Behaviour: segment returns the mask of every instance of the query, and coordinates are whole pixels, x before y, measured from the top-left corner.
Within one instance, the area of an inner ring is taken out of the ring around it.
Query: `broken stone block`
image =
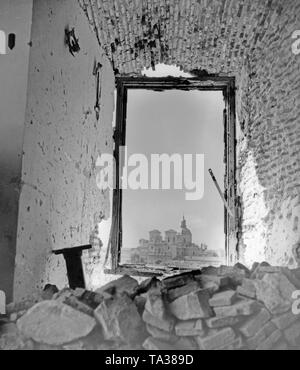
[[[284,330],[290,326],[299,319],[299,316],[293,314],[292,311],[288,311],[288,312],[284,314],[273,318],[272,321],[275,324],[278,329],[283,330]]]
[[[247,345],[250,350],[254,350],[262,343],[274,332],[277,330],[276,326],[271,322],[269,322],[263,326],[252,338],[247,339]]]
[[[26,338],[18,329],[15,323],[5,323],[7,324],[0,325],[0,350],[9,350],[7,351],[15,350],[33,350],[34,348],[34,344],[30,339],[26,339]]]
[[[120,340],[126,343],[136,343],[142,339],[140,337],[144,335],[145,329],[142,320],[135,305],[126,293],[122,293],[122,294],[114,296],[103,301],[94,312],[95,317],[102,327],[105,340]]]
[[[83,303],[93,309],[93,310],[97,308],[99,305],[104,299],[109,297],[109,295],[103,295],[93,292],[85,290],[84,290],[80,296],[79,298],[78,296],[79,301]]]
[[[205,331],[202,320],[200,319],[197,320],[181,321],[177,323],[175,327],[175,331],[176,335],[180,337],[191,336],[200,336],[204,335]]]
[[[209,301],[209,303],[211,307],[230,306],[237,300],[237,296],[236,292],[232,290],[228,290],[220,293],[215,294]]]
[[[17,313],[21,311],[26,311],[33,307],[36,304],[42,301],[43,300],[41,296],[41,294],[34,294],[34,295],[28,298],[21,301],[22,302],[11,303],[7,305],[6,306],[6,315],[8,315],[9,317],[10,314]]]
[[[291,308],[292,302],[292,294],[296,289],[290,282],[284,274],[273,273],[271,274],[266,274],[262,280],[253,280],[256,287],[257,297],[259,301],[263,302],[266,307],[273,315],[285,313]]]
[[[208,291],[208,292],[210,295],[211,296],[217,292],[218,292],[220,288],[218,284],[216,282],[210,281],[202,281],[201,284],[201,289]]]
[[[63,347],[59,346],[55,346],[46,344],[36,344],[35,346],[35,350],[40,351],[59,351],[63,350]]]
[[[277,351],[285,351],[289,349],[288,344],[283,340],[282,340],[278,342],[272,350]]]
[[[93,330],[96,324],[95,319],[68,306],[59,302],[51,300],[39,303],[33,307],[23,316],[17,321],[17,328],[28,338],[32,338],[35,342],[57,346],[71,342],[86,336]]]
[[[267,267],[271,267],[271,265],[266,262],[261,262],[263,263],[254,263],[252,268],[251,271],[250,279],[259,279],[263,277],[264,275],[260,273],[260,268]]]
[[[104,300],[105,296],[110,298],[110,295],[108,294],[103,295],[85,290],[85,289],[78,288],[74,291],[70,289],[65,289],[55,295],[54,299],[59,302],[66,304],[73,308],[89,315],[93,316],[94,309],[98,307],[100,303]]]
[[[215,350],[223,347],[227,345],[231,344],[235,341],[236,337],[235,333],[232,328],[224,328],[226,329],[216,330],[212,330],[207,336],[203,337],[197,337],[195,338],[201,350]]]
[[[268,266],[260,265],[257,270],[256,272],[260,275],[260,273],[262,278],[265,274],[270,274],[274,273],[281,274],[283,270],[283,267],[275,266]]]
[[[206,266],[208,267],[204,267],[201,269],[202,275],[212,275],[217,276],[218,274],[218,268],[213,266]]]
[[[260,264],[261,263],[255,262],[254,262],[250,271],[251,273],[250,279],[251,278],[252,278],[253,273],[255,272],[257,268]]]
[[[231,306],[217,307],[214,308],[214,311],[217,317],[226,317],[245,316],[249,316],[254,314],[258,311],[261,306],[259,305],[257,301],[245,299],[243,299],[236,302],[236,303]]]
[[[190,293],[198,291],[200,288],[200,287],[199,283],[195,281],[191,281],[191,282],[181,287],[168,290],[167,294],[167,298],[169,302],[171,302],[182,296],[186,295]]]
[[[86,350],[98,350],[100,346],[104,343],[104,338],[102,328],[101,329],[100,325],[97,325],[95,329],[87,336],[76,342],[77,343],[78,343],[80,347],[82,344],[83,349]]]
[[[47,284],[44,289],[41,296],[43,300],[51,300],[55,294],[59,292],[58,288],[55,285]]]
[[[164,350],[166,351],[175,349],[173,345],[171,344],[156,338],[150,337],[148,338],[147,338],[143,344],[144,349],[149,350],[155,351]]]
[[[177,288],[185,285],[192,281],[194,281],[201,275],[201,271],[199,270],[195,270],[187,272],[181,274],[168,277],[162,280],[162,286],[163,288],[168,290],[173,288]]]
[[[239,329],[241,333],[247,337],[253,337],[271,318],[271,316],[269,312],[264,308],[259,312],[259,313],[244,323]]]
[[[175,325],[175,321],[173,317],[167,316],[167,315],[162,318],[159,318],[154,316],[145,309],[143,314],[143,318],[144,322],[151,325],[161,329],[162,330],[170,332],[173,331]]]
[[[238,271],[244,271],[245,275],[245,276],[250,277],[251,273],[251,271],[244,265],[240,263],[236,263],[234,266],[234,270],[235,269]]]
[[[290,270],[290,271],[296,278],[300,280],[300,267],[293,269]]]
[[[134,302],[137,308],[140,315],[142,316],[145,309],[146,302],[147,298],[141,295],[140,296],[136,296],[134,299]]]
[[[152,288],[148,291],[147,296],[147,298],[145,308],[152,315],[159,318],[163,318],[165,315],[165,306],[161,291],[159,288]]]
[[[91,307],[82,302],[73,295],[71,293],[69,296],[61,297],[56,301],[62,303],[63,303],[75,309],[76,310],[86,314],[92,317],[93,317],[93,313],[94,311]]]
[[[226,266],[222,266],[220,267],[219,268],[218,275],[221,276],[226,276],[229,278],[231,285],[235,287],[242,284],[242,280],[245,278],[249,277],[249,276],[244,269],[241,269],[237,267]]]
[[[243,319],[240,317],[215,317],[205,320],[207,326],[212,329],[217,329],[227,327],[232,327],[240,322]]]
[[[170,332],[162,330],[156,327],[149,324],[146,324],[146,327],[148,332],[152,337],[164,340],[169,342],[173,342],[176,341],[177,337],[173,334]]]
[[[188,337],[182,337],[181,339],[180,337],[174,345],[176,349],[176,350],[183,351],[198,350],[198,346],[194,338]]]
[[[256,297],[256,288],[254,283],[253,280],[245,278],[245,279],[242,280],[242,285],[237,287],[237,293],[242,296],[252,299],[255,299]]]
[[[111,294],[120,293],[118,294],[125,292],[130,296],[134,296],[135,295],[139,285],[137,281],[133,278],[127,275],[124,275],[124,276],[114,281],[110,282],[102,287],[96,290],[96,293],[100,294],[107,293]]]
[[[12,322],[17,322],[17,320],[23,316],[27,311],[18,311],[20,312],[16,312],[10,315],[9,317],[9,321]],[[1,322],[0,324],[1,326]]]
[[[161,287],[161,283],[159,279],[158,278],[154,276],[154,277],[149,278],[141,282],[136,289],[136,295],[141,295],[148,292],[151,288],[157,287]]]
[[[291,284],[297,288],[297,290],[300,290],[300,277],[298,271],[300,269],[292,270],[288,269],[290,268],[283,268],[282,270],[283,274],[287,277]]]
[[[212,317],[213,313],[209,305],[209,297],[210,299],[209,293],[205,290],[199,290],[199,291],[191,293],[187,295],[180,297],[174,301],[169,304],[169,308],[172,313],[176,317],[181,320],[188,320],[202,318],[207,318]]]
[[[63,350],[68,351],[81,351],[85,350],[84,343],[81,341],[77,341],[77,342],[70,344],[65,345],[63,346]]]
[[[225,288],[230,286],[230,282],[229,278],[225,276],[225,277],[214,275],[204,275],[204,273],[201,277],[201,287],[204,289],[206,289],[209,284],[210,284],[211,287],[215,286],[215,291],[219,290],[220,289]]]
[[[225,346],[219,348],[216,350],[223,351],[227,351],[240,350],[244,349],[244,343],[242,338],[240,337],[239,337],[234,340],[234,341],[230,343],[225,345]]]
[[[258,350],[262,350],[267,351],[265,350],[270,350],[275,346],[282,336],[282,332],[280,330],[276,329],[272,334],[259,345],[256,349]]]
[[[284,331],[284,336],[288,343],[293,346],[296,347],[296,346],[300,346],[300,322],[298,322],[294,324],[289,328]]]

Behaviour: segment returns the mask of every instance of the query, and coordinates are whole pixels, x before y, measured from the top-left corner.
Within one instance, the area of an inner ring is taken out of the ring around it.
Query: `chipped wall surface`
[[[8,301],[12,299],[13,276],[15,257],[15,250],[17,230],[17,225],[19,190],[21,175],[21,167],[22,149],[26,103],[27,78],[28,74],[29,48],[28,43],[30,39],[32,8],[32,0],[1,0],[0,23],[0,30],[4,32],[5,42],[5,54],[0,54],[0,290],[5,291]],[[14,50],[9,50],[7,40],[10,33],[16,34],[16,44]]]
[[[29,76],[23,153],[22,186],[20,201],[14,295],[17,301],[50,282],[62,288],[67,283],[65,262],[62,257],[56,257],[51,253],[54,250],[89,244],[95,228],[102,217],[109,217],[109,200],[107,194],[101,194],[96,185],[96,158],[103,152],[112,152],[112,130],[114,79],[112,68],[107,58],[102,53],[96,38],[90,29],[87,20],[77,2],[70,0],[34,0],[33,11]],[[75,36],[79,39],[80,51],[72,56],[65,44],[65,28],[75,29]],[[94,108],[96,102],[96,78],[93,74],[95,62],[101,63],[100,78],[100,116],[98,122]]]
[[[292,249],[300,240],[300,87],[300,58],[292,53],[292,33],[300,27],[300,3],[296,1],[287,1],[276,21],[269,26],[260,45],[256,49],[252,56],[250,77],[248,81],[247,105],[242,114],[243,136],[241,155],[239,164],[242,169],[241,188],[243,203],[243,248],[245,252],[246,261],[251,262],[255,256],[251,256],[253,247],[249,248],[248,239],[252,244],[255,238],[261,239],[260,249],[265,259],[272,264],[294,267],[298,264]],[[250,186],[254,179],[258,182],[259,188]],[[247,171],[251,160],[255,166]],[[253,213],[249,212],[252,207]],[[254,219],[250,218],[255,215]]]
[[[209,72],[235,76],[237,80],[237,113],[241,125],[238,149],[238,186],[241,199],[242,237],[240,241],[240,259],[250,265],[255,260],[267,260],[273,264],[293,266],[297,263],[292,250],[300,238],[299,211],[300,188],[300,121],[300,56],[292,53],[292,33],[300,27],[300,4],[298,0],[216,0],[212,1],[200,0],[78,0],[86,14],[92,29],[96,31],[99,42],[111,61],[117,74],[139,74],[142,70],[160,63],[177,65],[187,72],[203,69]]]

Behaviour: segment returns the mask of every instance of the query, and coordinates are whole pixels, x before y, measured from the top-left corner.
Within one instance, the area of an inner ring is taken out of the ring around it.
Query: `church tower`
[[[192,243],[192,235],[191,231],[187,228],[187,224],[184,215],[181,224],[182,233],[181,234],[185,245],[191,245]]]
[[[183,219],[181,223],[181,229],[186,229],[187,227],[185,218],[183,215]]]

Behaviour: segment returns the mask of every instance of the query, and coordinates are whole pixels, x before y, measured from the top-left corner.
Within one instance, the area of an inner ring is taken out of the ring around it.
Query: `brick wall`
[[[292,33],[300,27],[300,4],[296,1],[286,1],[282,10],[270,25],[260,45],[256,48],[251,56],[251,72],[248,86],[249,90],[245,105],[242,121],[244,136],[242,140],[243,147],[240,158],[241,178],[241,191],[244,209],[243,226],[244,236],[243,240],[246,260],[254,260],[256,256],[251,254],[251,249],[255,248],[254,240],[259,240],[262,256],[272,264],[295,266],[296,262],[293,252],[293,247],[300,239],[300,226],[299,222],[300,210],[300,100],[300,58],[292,53]]]
[[[78,0],[96,34],[99,42],[109,58],[116,74],[139,74],[144,67],[154,67],[156,63],[174,64],[187,71],[195,69],[204,69],[211,73],[234,75],[237,79],[237,108],[239,121],[241,126],[238,151],[239,177],[239,188],[242,204],[242,225],[243,235],[240,247],[240,257],[247,263],[266,259],[274,264],[295,265],[296,261],[293,252],[293,247],[299,240],[300,195],[299,184],[300,171],[299,150],[299,101],[300,57],[292,53],[292,32],[300,28],[300,3],[296,0],[242,0],[238,1],[222,0],[208,1],[204,0],[104,0],[96,1]]]

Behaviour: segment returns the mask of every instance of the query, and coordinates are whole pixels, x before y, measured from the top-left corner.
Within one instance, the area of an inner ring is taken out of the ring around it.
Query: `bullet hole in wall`
[[[72,56],[76,56],[74,54],[79,52],[80,51],[79,40],[77,37],[76,39],[75,30],[73,27],[70,31],[68,26],[65,30],[65,44],[67,45]]]

